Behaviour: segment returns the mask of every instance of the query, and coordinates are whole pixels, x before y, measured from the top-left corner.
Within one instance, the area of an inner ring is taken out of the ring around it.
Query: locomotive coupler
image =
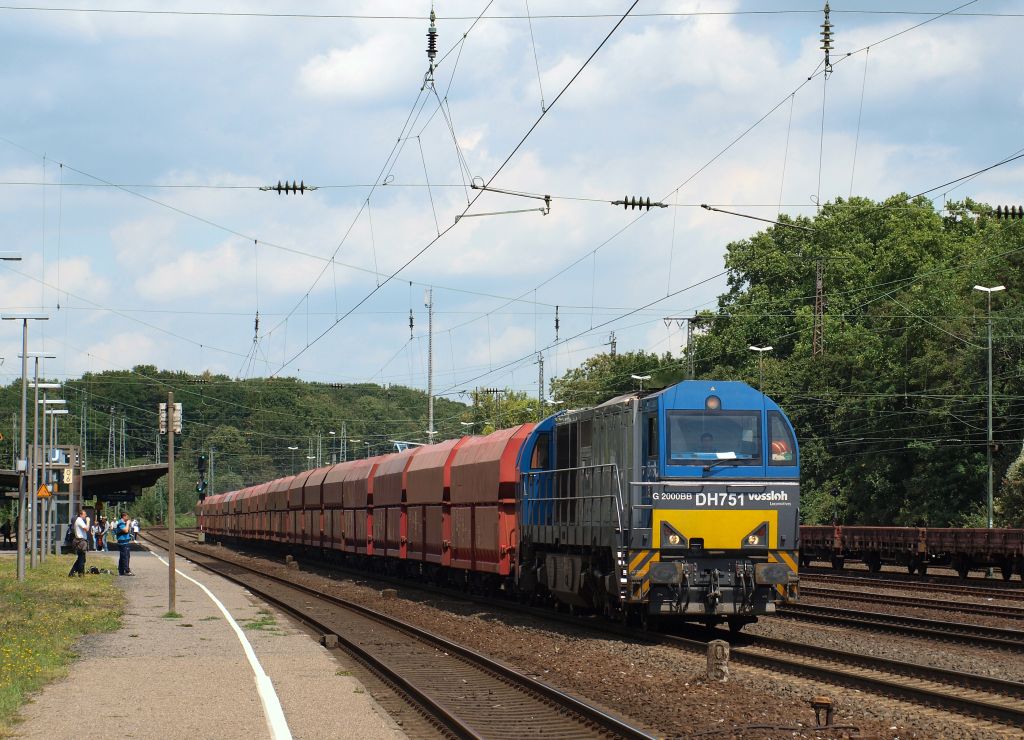
[[[755,589],[753,567],[751,563],[743,561],[736,564],[735,571],[737,580],[742,590],[742,599],[740,607],[740,612],[751,612],[753,609],[753,600]]]
[[[680,568],[679,578],[675,587],[676,593],[675,606],[678,613],[683,613],[690,602],[690,596],[688,580],[685,568]],[[684,594],[685,596],[685,605],[684,602]]]
[[[709,571],[710,580],[706,599],[708,603],[710,612],[717,612],[717,606],[720,602],[722,597],[719,580],[719,572],[716,568]]]

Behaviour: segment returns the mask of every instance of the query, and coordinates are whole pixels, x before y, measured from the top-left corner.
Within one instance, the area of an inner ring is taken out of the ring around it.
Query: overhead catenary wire
[[[870,58],[870,47],[868,47],[865,52],[864,70],[862,80],[862,85],[858,110],[858,115],[851,169],[850,186],[848,194],[848,198],[853,198],[854,181],[861,129],[863,109],[865,94],[869,60]]]
[[[542,121],[612,36],[640,1],[635,0],[626,11],[555,97],[549,107],[542,112],[494,172],[486,184],[489,185],[500,174]],[[315,338],[314,342],[319,341],[336,326],[369,299],[385,285],[430,249],[459,222],[453,222],[410,257],[396,270],[385,278],[383,282],[365,295],[335,322],[329,326]],[[283,363],[281,367],[270,376],[273,377],[307,351],[311,344],[307,345]],[[482,195],[482,191],[476,194],[469,205],[461,212],[465,214]]]
[[[429,16],[413,14],[336,13],[199,10],[173,10],[23,5],[0,5],[0,11],[42,12],[80,14],[138,15],[207,17],[211,18],[230,17],[262,19],[324,20],[408,21],[420,22],[429,20]],[[773,16],[818,14],[819,10],[795,9],[746,9],[736,10],[651,11],[634,14],[639,18],[680,18],[710,16]],[[532,20],[598,20],[619,17],[614,13],[563,13],[532,14]],[[859,15],[927,16],[937,11],[894,9],[844,9],[831,12]],[[1024,18],[1024,13],[1004,12],[978,12],[962,13],[951,11],[947,15],[962,17]],[[525,20],[528,16],[508,13],[489,16],[487,20]],[[474,16],[456,15],[438,15],[436,20],[472,20]]]

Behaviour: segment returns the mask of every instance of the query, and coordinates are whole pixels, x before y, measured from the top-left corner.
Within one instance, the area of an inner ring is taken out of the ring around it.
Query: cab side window
[[[792,466],[796,464],[796,449],[794,440],[788,425],[779,412],[771,411],[768,418],[769,430],[769,464],[773,466]]]
[[[545,432],[538,435],[532,454],[530,465],[532,469],[539,470],[549,469],[550,437],[550,433]]]
[[[659,455],[658,422],[657,414],[647,414],[646,419],[645,438],[646,456],[648,460],[657,459]]]

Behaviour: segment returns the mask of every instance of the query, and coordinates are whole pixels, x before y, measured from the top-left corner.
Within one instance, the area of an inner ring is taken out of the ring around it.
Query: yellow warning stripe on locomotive
[[[798,561],[795,551],[773,550],[769,550],[768,555],[768,562],[785,564],[794,574],[798,574]],[[799,595],[799,588],[798,584],[776,584],[775,588],[781,598],[785,601],[794,601],[798,599]]]
[[[656,550],[642,550],[630,555],[628,576],[630,587],[629,600],[645,599],[650,588],[649,571],[651,563],[660,561],[660,553]]]

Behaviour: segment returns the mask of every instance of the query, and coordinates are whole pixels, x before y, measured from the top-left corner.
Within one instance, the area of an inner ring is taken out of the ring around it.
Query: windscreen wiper
[[[740,458],[734,455],[732,457],[722,458],[710,463],[704,465],[702,470],[706,473],[719,466],[729,463],[737,463]]]

